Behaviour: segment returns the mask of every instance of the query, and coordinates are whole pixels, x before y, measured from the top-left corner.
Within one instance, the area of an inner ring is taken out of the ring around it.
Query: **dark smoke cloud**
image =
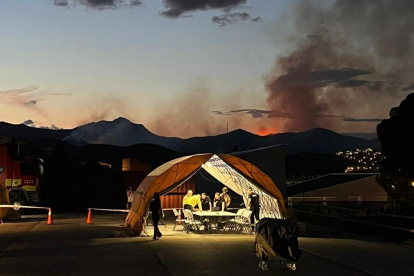
[[[406,93],[401,84],[413,82],[414,68],[412,61],[414,57],[414,26],[412,17],[414,13],[414,1],[408,0],[395,1],[379,0],[356,1],[338,0],[328,5],[306,1],[299,2],[290,18],[294,20],[294,30],[289,35],[296,45],[286,45],[294,50],[290,53],[277,59],[275,70],[266,78],[267,103],[271,111],[283,114],[293,114],[300,119],[287,119],[284,125],[284,131],[300,131],[316,127],[333,127],[340,131],[346,130],[348,122],[377,122],[376,119],[352,119],[353,117],[370,118],[384,118],[390,107],[405,97]],[[347,114],[342,123],[325,118],[320,114]],[[287,22],[277,22],[278,26]]]
[[[239,6],[246,4],[246,0],[164,0],[164,5],[167,10],[163,11],[162,14],[168,17],[175,18],[180,17],[181,15],[199,10],[220,9],[225,9],[223,10],[228,11]]]
[[[139,0],[54,0],[54,4],[57,6],[74,6],[79,5],[94,9],[98,9],[100,10],[105,9],[109,9],[128,8],[140,5],[143,3]]]

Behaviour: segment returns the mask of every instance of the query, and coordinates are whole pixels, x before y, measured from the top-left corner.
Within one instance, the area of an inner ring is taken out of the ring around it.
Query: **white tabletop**
[[[215,216],[216,217],[224,217],[222,216],[230,217],[234,217],[238,215],[235,213],[223,211],[205,211],[201,212],[197,211],[198,212],[193,212],[193,215],[204,217],[210,216],[211,217]]]

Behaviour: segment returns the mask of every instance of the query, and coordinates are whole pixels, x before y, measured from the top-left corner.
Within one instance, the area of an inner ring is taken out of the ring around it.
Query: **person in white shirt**
[[[133,199],[133,195],[134,193],[132,187],[129,187],[128,191],[127,192],[127,208],[128,210],[131,209]]]

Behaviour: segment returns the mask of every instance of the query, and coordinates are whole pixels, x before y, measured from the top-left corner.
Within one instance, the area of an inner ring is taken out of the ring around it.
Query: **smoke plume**
[[[214,116],[211,111],[214,106],[223,106],[224,103],[228,107],[236,107],[241,104],[237,101],[239,92],[236,92],[220,96],[214,95],[203,80],[199,80],[193,85],[187,89],[180,95],[169,101],[157,104],[157,111],[155,116],[148,125],[150,130],[159,135],[172,136],[176,136],[184,138],[195,136],[207,136],[221,134],[226,132],[226,125],[229,124],[230,131],[241,127],[242,119],[232,116]]]
[[[414,25],[411,18],[414,13],[414,2],[409,0],[395,1],[378,0],[356,1],[337,0],[330,6],[313,5],[311,1],[301,1],[294,10],[295,30],[294,29],[296,45],[290,53],[277,59],[275,69],[266,79],[267,103],[270,108],[270,113],[288,114],[284,127],[284,131],[300,131],[316,127],[336,127],[337,121],[329,116],[342,117],[342,128],[347,128],[346,122],[376,122],[380,119],[352,119],[352,117],[375,118],[386,117],[388,108],[382,107],[393,106],[394,101],[398,102],[407,94],[403,91],[413,82],[414,65],[412,61],[414,57]]]

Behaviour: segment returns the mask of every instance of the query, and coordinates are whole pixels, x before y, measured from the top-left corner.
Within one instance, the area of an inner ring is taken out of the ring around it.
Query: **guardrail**
[[[414,217],[406,216],[401,216],[382,213],[377,211],[361,210],[340,207],[330,206],[318,204],[314,204],[302,202],[295,202],[295,204],[291,206],[295,211],[329,217],[344,220],[367,224],[407,232],[414,233]]]

